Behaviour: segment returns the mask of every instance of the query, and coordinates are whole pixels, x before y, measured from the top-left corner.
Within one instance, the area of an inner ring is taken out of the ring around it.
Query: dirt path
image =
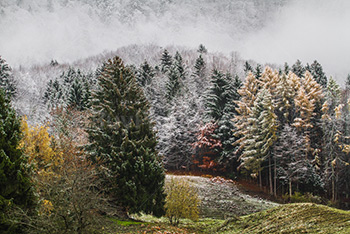
[[[166,175],[166,182],[173,178],[182,178],[188,180],[192,186],[197,188],[198,193],[201,199],[201,216],[214,218],[225,219],[231,217],[249,214],[270,208],[277,206],[278,204],[273,202],[250,196],[239,189],[232,181],[224,179],[220,177],[208,178],[196,176],[170,175]]]

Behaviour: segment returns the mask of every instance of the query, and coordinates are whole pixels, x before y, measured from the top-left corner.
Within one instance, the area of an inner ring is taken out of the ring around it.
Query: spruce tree
[[[201,54],[200,54],[198,58],[196,60],[194,68],[195,69],[194,73],[197,77],[202,78],[203,78],[204,74],[205,74],[205,70],[206,66],[205,62]]]
[[[10,103],[3,90],[0,87],[0,233],[22,233],[21,228],[13,223],[9,219],[8,215],[12,208],[18,207],[27,212],[27,210],[34,207],[35,203],[35,197],[32,182],[30,176],[30,172],[27,160],[19,146],[22,133],[20,129],[20,121]]]
[[[152,80],[155,75],[154,68],[153,70],[152,66],[145,60],[143,64],[142,63],[140,67],[137,71],[137,79],[138,83],[142,86],[148,85],[150,84]]]
[[[16,83],[15,83],[11,68],[4,59],[0,56],[0,89],[1,87],[4,91],[6,95],[10,96],[14,96],[16,93]]]
[[[299,77],[301,78],[301,76],[302,78],[305,72],[305,69],[300,60],[297,60],[295,64],[292,65],[291,71]]]
[[[311,65],[307,64],[306,69],[307,70],[311,73],[315,81],[323,87],[321,88],[326,88],[327,86],[327,78],[320,63],[316,62],[318,61],[316,59]]]
[[[119,57],[115,57],[106,63],[98,79],[99,87],[94,96],[92,108],[93,113],[90,119],[90,126],[88,130],[90,144],[88,148],[93,161],[100,164],[100,169],[104,176],[105,182],[105,186],[109,188],[109,192],[116,200],[116,204],[122,208],[122,212],[137,213],[139,212],[152,213],[157,216],[162,215],[164,211],[163,207],[165,198],[163,188],[165,175],[161,160],[157,153],[156,148],[157,142],[155,133],[152,129],[154,125],[149,118],[149,105],[141,89],[137,86],[135,77],[124,65],[122,61]]]
[[[201,54],[206,54],[208,52],[206,48],[203,44],[200,44],[198,49],[197,52]]]
[[[244,71],[245,75],[248,75],[249,72],[253,72],[254,69],[253,68],[249,63],[247,60],[244,65]]]
[[[173,62],[172,61],[172,57],[169,53],[168,50],[165,49],[162,54],[161,61],[161,72],[165,73],[168,72]]]

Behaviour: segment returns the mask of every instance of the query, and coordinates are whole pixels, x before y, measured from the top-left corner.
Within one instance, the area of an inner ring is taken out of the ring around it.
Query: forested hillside
[[[213,1],[207,0],[116,1],[112,0],[1,0],[0,8],[0,233],[163,233],[281,232],[330,232],[328,217],[340,233],[348,231],[348,213],[331,208],[350,209],[350,75],[348,65],[348,35],[343,25],[350,20],[346,11],[350,5],[346,1],[232,0]],[[282,205],[301,202],[317,204]],[[290,212],[296,220],[285,219]]]

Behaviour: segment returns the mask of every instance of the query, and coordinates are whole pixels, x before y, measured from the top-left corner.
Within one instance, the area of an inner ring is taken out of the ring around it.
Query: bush
[[[314,195],[313,194],[308,192],[305,194],[303,194],[299,192],[295,192],[291,197],[287,194],[283,195],[282,197],[285,202],[298,203],[303,203],[308,202],[312,203],[321,204],[322,202],[322,201],[321,197]]]
[[[188,181],[183,179],[176,179],[172,178],[170,182],[166,186],[166,194],[167,194],[165,207],[166,211],[166,216],[169,220],[171,224],[175,225],[179,225],[180,218],[188,218],[195,221],[198,220],[200,199],[196,190],[190,186]]]

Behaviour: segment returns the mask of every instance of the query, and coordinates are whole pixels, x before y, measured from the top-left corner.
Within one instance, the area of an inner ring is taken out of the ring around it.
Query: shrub
[[[181,218],[188,218],[195,221],[198,220],[200,199],[196,190],[190,186],[188,181],[183,179],[176,179],[172,178],[170,182],[166,186],[166,194],[167,194],[165,207],[166,211],[166,216],[169,220],[171,224],[175,225],[179,224]]]

